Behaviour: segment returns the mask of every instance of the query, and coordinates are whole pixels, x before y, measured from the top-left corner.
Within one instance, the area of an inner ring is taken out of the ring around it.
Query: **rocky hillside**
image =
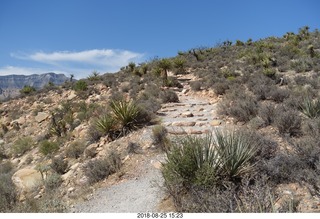
[[[120,194],[121,197],[102,197],[112,211],[125,208],[121,204],[133,200],[136,195],[135,185],[142,185],[138,191],[151,193],[146,197],[153,211],[158,201],[152,195],[155,189],[143,189],[148,183],[144,177],[155,176],[154,167],[161,172],[162,179],[157,182],[165,182],[160,188],[166,192],[163,202],[170,203],[168,209],[185,212],[320,212],[320,142],[320,33],[316,30],[312,33],[307,26],[294,33],[287,33],[281,38],[271,37],[257,41],[235,42],[226,41],[213,48],[195,48],[188,51],[180,51],[176,57],[152,60],[143,64],[130,63],[115,74],[92,74],[88,78],[49,86],[38,92],[27,93],[21,97],[0,104],[0,212],[64,212],[74,208],[78,212],[90,211],[92,203],[100,203],[94,191],[99,188],[109,189],[101,194]],[[112,200],[117,200],[117,204],[112,204]],[[211,139],[207,134],[214,133]],[[128,189],[127,194],[122,188]],[[94,208],[98,213],[100,208]]]
[[[9,97],[13,97],[19,94],[19,90],[23,88],[25,86],[31,86],[37,89],[43,88],[46,85],[50,82],[56,85],[60,85],[69,79],[63,74],[48,73],[44,73],[44,74],[37,75],[39,74],[27,75],[12,75],[0,76],[0,98],[4,99]]]

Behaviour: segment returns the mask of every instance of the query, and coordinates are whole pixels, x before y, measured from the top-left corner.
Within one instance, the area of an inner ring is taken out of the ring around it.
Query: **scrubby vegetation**
[[[225,41],[212,48],[201,47],[179,52],[177,56],[172,58],[155,59],[140,64],[131,62],[115,74],[101,74],[95,71],[87,78],[76,81],[71,79],[61,86],[48,85],[46,89],[36,91],[30,87],[26,87],[21,90],[22,97],[16,99],[12,108],[1,108],[1,120],[0,137],[4,140],[0,145],[0,212],[61,212],[65,210],[62,199],[53,193],[62,188],[61,184],[75,168],[81,169],[83,176],[91,186],[121,169],[121,160],[127,155],[116,152],[98,155],[98,151],[110,143],[148,125],[155,125],[152,130],[152,144],[166,152],[167,159],[162,168],[166,189],[173,198],[177,210],[187,212],[288,212],[301,211],[299,203],[303,201],[301,197],[283,200],[278,188],[283,185],[296,184],[308,190],[312,196],[319,197],[320,179],[320,146],[318,140],[320,136],[320,75],[320,35],[318,30],[311,32],[308,27],[303,27],[296,33],[287,33],[281,38],[271,37],[255,41]],[[191,91],[205,93],[211,89],[219,99],[218,108],[219,117],[237,128],[218,131],[205,137],[188,136],[177,140],[168,137],[166,128],[158,124],[156,114],[163,103],[180,102],[176,91],[183,89],[176,77],[191,73],[198,79],[190,82]],[[43,177],[43,184],[22,203],[19,202],[19,197],[11,178],[15,170],[7,160],[15,161],[20,166],[36,166]],[[41,113],[45,116],[29,126],[25,122]],[[44,192],[39,200],[34,198],[39,191]],[[72,192],[64,191],[65,196],[72,196]],[[134,148],[136,144],[132,142],[130,148]],[[280,207],[274,207],[281,200]]]

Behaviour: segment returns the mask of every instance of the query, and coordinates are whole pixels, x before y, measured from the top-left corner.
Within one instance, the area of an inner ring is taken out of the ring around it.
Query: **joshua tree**
[[[72,82],[74,77],[74,75],[72,74],[70,74],[70,82]]]
[[[170,60],[165,58],[163,59],[161,59],[158,64],[158,66],[162,71],[161,76],[162,74],[164,84],[166,84],[168,77],[168,69],[169,71],[172,67],[172,64]]]

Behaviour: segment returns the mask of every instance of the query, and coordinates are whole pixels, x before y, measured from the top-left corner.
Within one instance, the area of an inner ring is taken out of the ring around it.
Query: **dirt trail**
[[[164,189],[161,186],[163,182],[160,170],[160,162],[164,161],[164,154],[158,154],[143,158],[143,162],[139,162],[139,167],[140,174],[132,178],[122,181],[110,186],[98,189],[93,195],[93,199],[75,205],[70,212],[92,212],[107,213],[116,212],[120,213],[153,212],[158,212],[165,209],[159,209],[160,204],[165,197]],[[167,128],[170,135],[193,134],[203,134],[211,130],[215,126],[221,125],[222,121],[215,118],[216,110],[216,105],[212,99],[198,96],[194,96],[190,94],[189,78],[185,78],[181,80],[184,88],[176,91],[180,99],[180,103],[172,103],[164,104],[158,113],[163,125]],[[137,172],[136,167],[131,171]]]

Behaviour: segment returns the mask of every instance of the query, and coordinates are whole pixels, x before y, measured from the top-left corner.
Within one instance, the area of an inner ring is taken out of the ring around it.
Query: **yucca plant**
[[[222,168],[227,176],[231,178],[236,178],[245,173],[249,172],[253,166],[250,162],[257,150],[257,142],[253,142],[250,136],[246,134],[239,131],[227,131],[215,130],[215,137],[214,142],[216,150],[220,157],[224,161]]]
[[[125,133],[135,128],[138,124],[137,120],[140,111],[138,107],[134,102],[130,101],[128,102],[124,100],[121,100],[117,101],[112,101],[110,105],[113,114],[113,118],[114,118],[116,123],[117,121],[120,125],[123,133]]]
[[[94,125],[97,130],[103,135],[108,135],[113,130],[115,125],[115,121],[110,115],[106,114],[101,116],[94,121]]]
[[[208,186],[212,185],[217,180],[221,173],[223,161],[217,152],[214,146],[213,141],[212,135],[207,135],[205,138],[193,136],[187,136],[172,144],[170,148],[166,151],[167,155],[167,162],[163,164],[162,173],[164,177],[167,185],[175,184],[180,182],[184,184],[194,184]]]
[[[306,98],[304,102],[302,103],[300,108],[301,108],[302,113],[309,117],[310,118],[315,118],[319,116],[320,114],[320,100],[313,100],[309,98]]]

